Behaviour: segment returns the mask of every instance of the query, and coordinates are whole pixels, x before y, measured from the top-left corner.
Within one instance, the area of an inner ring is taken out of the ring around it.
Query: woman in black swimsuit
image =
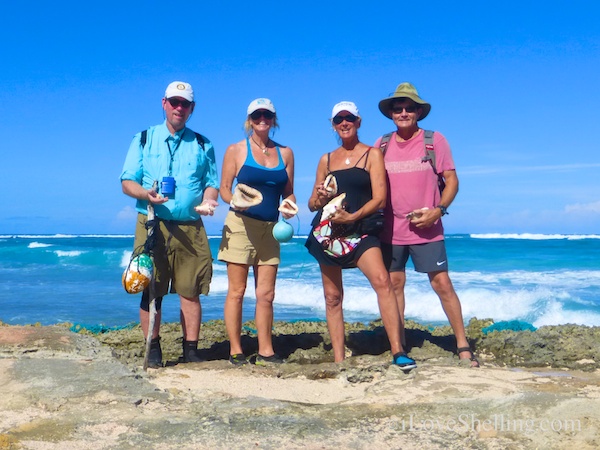
[[[400,317],[394,292],[383,261],[378,237],[357,231],[356,225],[361,219],[374,213],[385,206],[387,191],[386,175],[382,151],[359,142],[358,132],[361,122],[356,105],[351,102],[342,102],[335,105],[332,112],[332,125],[341,140],[341,146],[333,151],[322,156],[318,164],[315,186],[308,203],[309,209],[317,212],[306,245],[311,255],[319,262],[326,304],[326,316],[334,354],[334,360],[339,363],[345,359],[345,333],[342,304],[343,298],[342,269],[358,267],[368,279],[376,293],[381,316],[390,344],[394,363],[405,370],[415,368],[416,364],[403,350],[400,339]],[[344,252],[331,252],[330,241],[322,239],[320,232],[323,207],[334,197],[342,193],[346,194],[343,208],[337,209],[331,220],[332,237],[336,237]],[[323,184],[329,173],[336,177],[337,183],[337,194],[330,193]]]

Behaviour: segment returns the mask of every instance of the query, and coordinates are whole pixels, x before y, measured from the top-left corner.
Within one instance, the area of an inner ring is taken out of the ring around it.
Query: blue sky
[[[445,1],[419,2],[190,2],[43,2],[2,2],[0,93],[1,179],[5,200],[0,212],[0,234],[51,233],[133,233],[133,200],[122,194],[118,179],[129,143],[136,132],[163,121],[160,100],[169,81],[188,80],[195,89],[197,106],[188,126],[208,137],[215,145],[219,171],[226,146],[242,138],[246,106],[256,97],[270,97],[277,108],[280,125],[274,139],[293,148],[296,159],[296,193],[302,212],[292,225],[306,233],[311,216],[306,206],[320,155],[338,146],[327,119],[334,104],[344,99],[356,102],[363,117],[360,139],[369,144],[394,127],[378,110],[377,104],[405,80],[414,83],[423,98],[432,104],[432,111],[420,126],[442,132],[451,143],[461,189],[444,223],[448,233],[600,233],[600,146],[594,137],[598,126],[600,42],[596,2],[449,2]],[[222,204],[216,216],[205,221],[210,234],[219,233],[227,207]]]

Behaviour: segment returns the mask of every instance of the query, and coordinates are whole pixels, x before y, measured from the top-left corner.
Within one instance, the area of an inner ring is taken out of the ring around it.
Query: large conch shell
[[[331,195],[336,195],[338,190],[337,180],[336,179],[334,175],[330,174],[324,179],[323,186],[326,191]]]
[[[231,202],[233,207],[242,208],[248,208],[260,204],[263,200],[263,195],[257,190],[249,186],[242,183],[238,183],[235,188],[233,194]]]
[[[297,205],[292,201],[288,199],[284,199],[278,209],[280,212],[292,215],[296,215],[299,211],[299,209]]]
[[[338,209],[342,208],[343,202],[346,196],[345,192],[341,194],[331,200],[323,207],[323,211],[321,217],[321,222],[329,219],[335,214]]]

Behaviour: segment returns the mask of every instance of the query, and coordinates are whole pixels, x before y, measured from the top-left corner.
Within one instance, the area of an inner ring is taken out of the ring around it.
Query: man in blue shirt
[[[157,310],[148,359],[148,367],[162,367],[162,358],[159,331],[160,327],[162,298],[169,293],[178,293],[180,300],[180,314],[183,333],[183,362],[201,362],[197,348],[201,322],[200,294],[208,295],[212,275],[212,257],[201,215],[212,215],[216,206],[219,186],[214,149],[210,141],[185,126],[195,107],[193,90],[190,84],[176,80],[167,87],[162,103],[166,118],[165,122],[136,135],[130,145],[121,176],[122,189],[125,194],[137,199],[136,207],[138,214],[134,245],[134,250],[142,248],[147,238],[146,222],[148,201],[152,203],[158,224],[154,233],[155,242],[153,250],[155,271],[154,295]],[[148,336],[150,317],[150,293],[147,287],[143,293],[140,308],[140,322],[144,336]],[[156,180],[162,188],[157,193],[152,186]]]

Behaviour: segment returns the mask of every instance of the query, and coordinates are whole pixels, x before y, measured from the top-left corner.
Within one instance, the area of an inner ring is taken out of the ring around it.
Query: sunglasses
[[[337,125],[341,124],[344,120],[351,123],[355,122],[358,118],[358,117],[351,114],[343,116],[337,115],[332,119],[333,123]]]
[[[275,114],[270,111],[266,110],[258,110],[251,113],[250,116],[252,120],[257,120],[263,117],[268,120],[275,118]]]
[[[174,98],[167,99],[172,108],[178,108],[180,105],[183,109],[187,109],[190,108],[191,104],[192,103],[187,100],[181,100]]]
[[[392,112],[395,113],[400,114],[404,111],[406,111],[406,113],[414,113],[418,108],[417,106],[413,105],[411,106],[404,107],[400,106],[393,106],[392,108]]]

